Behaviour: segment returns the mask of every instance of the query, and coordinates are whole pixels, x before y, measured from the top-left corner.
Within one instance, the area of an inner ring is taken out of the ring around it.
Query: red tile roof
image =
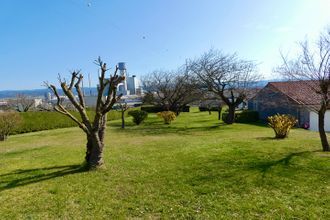
[[[299,104],[308,105],[320,105],[321,100],[321,96],[315,91],[318,87],[318,82],[316,81],[288,81],[284,82],[271,82],[267,85],[274,87],[278,90],[286,95],[293,100]]]

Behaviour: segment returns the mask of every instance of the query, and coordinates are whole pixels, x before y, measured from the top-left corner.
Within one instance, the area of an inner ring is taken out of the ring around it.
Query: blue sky
[[[237,52],[241,57],[259,62],[260,72],[267,78],[277,78],[272,72],[273,67],[280,63],[279,51],[296,53],[297,42],[303,40],[307,37],[313,40],[330,22],[330,1],[326,0],[167,0],[0,0],[0,90],[11,89],[25,89],[42,88],[42,81],[56,82],[58,73],[64,76],[68,76],[70,70],[81,69],[84,74],[90,73],[95,86],[97,74],[97,68],[92,61],[100,55],[112,68],[119,61],[127,62],[128,72],[140,76],[156,69],[173,69],[184,63],[186,58],[194,58],[213,47],[229,53]]]

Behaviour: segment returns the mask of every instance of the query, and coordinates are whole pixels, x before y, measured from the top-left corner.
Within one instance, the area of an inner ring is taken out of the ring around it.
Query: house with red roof
[[[258,111],[260,119],[266,121],[268,117],[277,114],[288,114],[292,115],[298,119],[298,125],[301,127],[307,127],[313,130],[318,130],[318,119],[317,110],[319,109],[321,101],[321,97],[316,90],[318,88],[317,81],[287,81],[285,82],[270,82],[253,97],[248,102],[248,109],[251,110]],[[330,111],[327,111],[325,118],[325,129],[330,132]]]

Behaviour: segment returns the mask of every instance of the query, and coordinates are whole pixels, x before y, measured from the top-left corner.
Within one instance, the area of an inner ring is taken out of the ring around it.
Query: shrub
[[[298,121],[293,116],[289,115],[281,114],[283,115],[277,114],[276,115],[268,117],[269,126],[274,129],[275,134],[275,138],[277,138],[282,139],[287,137],[291,128],[295,126],[295,125]]]
[[[135,111],[131,111],[127,114],[133,117],[133,122],[138,125],[142,123],[147,117],[148,116],[148,112],[141,110],[133,110]]]
[[[168,110],[165,107],[161,106],[145,105],[147,106],[141,106],[141,110],[145,111],[149,113],[156,113]],[[190,106],[183,106],[181,110],[181,112],[190,112]],[[175,109],[171,109],[169,110],[175,111]]]
[[[170,111],[163,111],[156,114],[163,119],[165,124],[172,124],[170,123],[176,119],[176,114],[174,112]]]
[[[146,106],[141,106],[141,110],[144,111],[148,112],[149,113],[155,113],[159,112],[164,111],[164,108],[161,106],[157,106],[150,105]]]
[[[240,123],[251,123],[259,121],[259,113],[257,111],[253,111],[246,110],[239,112],[235,112],[235,122]],[[222,113],[222,119],[224,122],[229,113],[227,112],[229,111],[224,111],[226,112]]]
[[[21,124],[22,120],[19,114],[20,113],[12,112],[7,112],[5,113],[0,113],[0,141],[5,141],[10,133],[17,127]]]
[[[235,117],[235,121],[239,123],[251,123],[259,121],[259,113],[257,111],[253,111],[245,110],[246,111],[238,112]]]
[[[182,108],[182,112],[190,112],[190,106],[185,106]]]
[[[203,112],[204,111],[219,111],[219,107],[213,106],[209,108],[204,106],[199,106],[199,111]]]

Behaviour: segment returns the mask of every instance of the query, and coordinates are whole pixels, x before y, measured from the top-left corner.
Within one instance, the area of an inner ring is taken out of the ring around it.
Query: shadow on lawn
[[[131,127],[127,127],[125,128],[125,132],[140,134],[154,135],[167,134],[174,134],[187,135],[191,135],[192,132],[197,132],[210,131],[221,128],[221,124],[216,125],[188,127],[180,127],[169,125],[165,125],[161,124],[163,125],[153,127],[147,126]]]
[[[260,162],[253,165],[248,168],[253,169],[259,170],[262,174],[263,177],[266,177],[265,176],[272,168],[277,166],[280,165],[287,167],[290,165],[291,161],[294,157],[299,157],[306,156],[314,152],[318,152],[316,151],[301,151],[303,152],[299,152],[291,153],[282,158],[282,159],[271,161]]]
[[[217,158],[210,158],[196,161],[193,165],[187,166],[181,170],[184,173],[188,173],[192,174],[186,179],[186,183],[192,186],[198,191],[208,193],[208,187],[212,193],[213,185],[219,184],[228,189],[232,189],[233,183],[237,187],[242,189],[256,186],[261,184],[259,175],[256,175],[256,170],[261,176],[265,180],[268,185],[266,173],[271,173],[275,175],[285,176],[289,173],[292,176],[303,167],[291,166],[292,160],[296,157],[307,157],[315,151],[304,151],[300,152],[289,153],[282,158],[277,160],[266,160],[256,161],[253,163],[246,161],[251,159],[244,156],[235,162],[230,158],[225,159]],[[278,166],[288,170],[272,173],[274,168]]]
[[[109,125],[117,129],[117,131],[122,132],[127,132],[131,134],[133,133],[138,134],[149,135],[170,134],[174,134],[176,133],[182,135],[191,135],[192,132],[196,132],[211,131],[217,129],[234,129],[222,122],[216,123],[211,123],[207,125],[203,126],[201,126],[198,124],[190,124],[187,126],[181,124],[177,124],[173,123],[174,124],[168,125],[164,124],[163,121],[147,121],[140,125],[136,125],[130,122],[126,123],[125,129],[121,129],[121,123],[116,122]]]
[[[68,165],[64,166],[57,166],[44,168],[28,169],[21,169],[8,173],[0,175],[0,192],[6,190],[18,187],[40,182],[51,179],[78,173],[85,172],[86,168],[81,165]]]

